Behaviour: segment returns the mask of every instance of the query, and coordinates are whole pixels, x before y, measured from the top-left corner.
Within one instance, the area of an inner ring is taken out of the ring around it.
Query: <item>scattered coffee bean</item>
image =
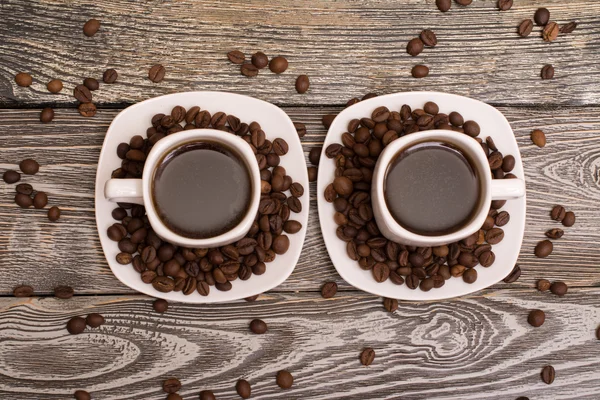
[[[233,50],[228,53],[227,56],[230,61],[235,64],[241,64],[245,61],[245,57],[243,53],[237,50]]]
[[[564,217],[561,222],[566,227],[570,227],[574,225],[575,223],[575,214],[571,211],[569,211],[565,213]]]
[[[565,217],[566,213],[566,211],[564,207],[560,205],[557,205],[552,208],[550,215],[553,220],[561,222]]]
[[[288,67],[288,62],[285,58],[281,56],[278,56],[274,58],[269,62],[269,69],[273,72],[277,74],[280,74],[284,72]]]
[[[156,312],[161,313],[163,313],[167,311],[168,309],[168,305],[169,305],[167,301],[163,299],[156,299],[153,303],[153,308]]]
[[[6,183],[10,184],[18,182],[21,178],[21,174],[16,171],[12,170],[8,170],[3,173],[3,179]]]
[[[412,68],[412,69],[411,73],[414,78],[423,78],[429,75],[429,69],[427,66],[423,65],[417,65]]]
[[[553,245],[551,241],[548,240],[544,240],[539,242],[536,246],[534,250],[535,255],[540,258],[544,258],[548,256],[552,253],[553,249]]]
[[[42,110],[40,114],[40,121],[43,123],[48,123],[52,121],[54,117],[54,110],[51,108],[47,107],[43,109]]]
[[[521,269],[519,265],[515,265],[515,266],[511,272],[505,277],[503,281],[506,283],[513,283],[518,280],[521,274]]]
[[[435,47],[437,44],[437,38],[435,34],[432,30],[426,29],[420,33],[420,38],[424,45],[428,46],[429,47]]]
[[[335,114],[330,114],[323,116],[322,121],[323,126],[327,129],[330,127],[333,122],[333,121],[337,115]]]
[[[171,393],[170,395],[169,393],[166,399],[167,400],[183,400],[183,397],[176,393]]]
[[[16,297],[30,297],[33,295],[34,291],[32,287],[27,285],[23,285],[16,287],[13,291],[13,295]]]
[[[551,283],[547,280],[545,279],[541,279],[537,281],[536,286],[538,290],[542,292],[546,291],[550,289]]]
[[[549,22],[550,14],[549,10],[545,8],[538,8],[535,13],[534,15],[534,19],[537,25],[540,26],[544,26]]]
[[[175,393],[179,391],[181,389],[182,385],[179,379],[175,378],[170,378],[163,381],[162,387],[164,392],[167,393]]]
[[[424,46],[424,42],[419,38],[413,38],[408,42],[406,50],[408,54],[412,56],[416,56],[420,54],[423,50]]]
[[[550,287],[550,291],[554,294],[558,296],[564,296],[567,292],[568,288],[566,284],[565,283],[560,281],[557,281],[552,283]]]
[[[322,297],[326,299],[334,297],[337,292],[337,283],[335,282],[327,282],[322,286],[321,291],[321,293]]]
[[[564,235],[564,231],[562,229],[558,228],[553,228],[544,233],[548,238],[553,239],[559,239]]]
[[[301,138],[305,136],[306,134],[306,128],[305,124],[296,122],[294,122],[294,126],[299,137]]]
[[[251,331],[256,334],[262,334],[266,333],[267,329],[268,329],[267,324],[263,321],[259,319],[253,319],[250,324],[249,326]]]
[[[78,112],[84,117],[92,117],[96,115],[97,110],[96,106],[92,103],[80,103],[78,107]]]
[[[103,74],[103,82],[108,84],[112,84],[116,82],[118,78],[118,74],[116,70],[114,69],[107,69]]]
[[[551,384],[554,382],[555,378],[555,371],[554,367],[550,366],[545,366],[542,370],[541,375],[542,381],[547,384]]]
[[[543,66],[542,70],[541,71],[541,78],[544,80],[553,79],[554,75],[554,68],[553,66],[548,64],[548,65]]]
[[[236,384],[236,391],[241,398],[246,399],[250,397],[251,395],[251,387],[248,381],[244,379],[240,379]]]
[[[66,326],[69,333],[74,335],[82,333],[85,330],[86,326],[86,321],[84,318],[80,317],[73,317],[67,322],[67,326]]]
[[[446,12],[450,10],[451,6],[451,0],[436,0],[436,4],[438,8],[441,12]]]
[[[470,269],[465,270],[462,276],[464,282],[470,284],[474,283],[477,279],[477,272],[474,268],[470,268]]]
[[[319,165],[319,163],[322,151],[322,147],[321,146],[312,147],[309,153],[309,161],[314,165]]]
[[[258,75],[258,68],[252,64],[250,63],[243,63],[240,68],[241,74],[247,77],[254,77]]]
[[[384,298],[383,303],[385,309],[389,312],[395,312],[398,308],[398,299]]]
[[[498,7],[500,11],[505,11],[510,10],[513,5],[513,0],[498,0]]]
[[[533,29],[533,22],[531,19],[527,19],[522,21],[518,28],[518,34],[522,37],[526,37],[530,35]]]
[[[276,378],[276,382],[279,387],[283,389],[288,389],[292,387],[293,383],[293,377],[290,372],[289,372],[285,370],[282,370],[277,373]]]
[[[540,326],[544,323],[545,319],[545,313],[541,310],[537,309],[530,311],[528,318],[528,322],[531,326],[535,327],[539,327]]]
[[[454,0],[460,5],[467,6],[471,4],[473,0]]]
[[[305,93],[309,88],[310,84],[309,79],[307,75],[299,75],[296,80],[295,87],[296,91],[301,94]]]
[[[259,296],[260,295],[253,295],[255,296],[246,297],[244,300],[248,302],[252,302],[256,301]]]
[[[317,168],[315,167],[309,167],[307,168],[308,172],[308,178],[309,182],[315,182],[317,179]]]
[[[573,32],[576,28],[577,27],[577,23],[573,21],[559,27],[561,28],[560,29],[560,33],[568,34]]]
[[[54,289],[54,293],[55,297],[62,299],[67,299],[72,298],[74,294],[74,290],[72,287],[68,286],[59,286]]]
[[[90,313],[86,318],[86,324],[92,328],[96,328],[104,324],[105,320],[103,316],[97,313]]]
[[[94,91],[99,89],[99,83],[96,79],[92,78],[85,78],[83,82],[83,85],[89,89],[90,91]]]
[[[73,93],[75,98],[80,102],[83,103],[87,103],[92,101],[93,97],[92,98],[92,94],[90,91],[86,86],[82,85],[77,85],[74,89]]]
[[[99,20],[95,19],[90,19],[84,24],[83,28],[83,32],[86,36],[91,37],[95,35],[99,29],[101,24]]]
[[[533,143],[537,146],[541,148],[545,146],[546,144],[546,137],[543,131],[539,130],[536,129],[531,132],[531,139]]]
[[[37,192],[33,199],[33,204],[34,208],[38,209],[42,209],[46,206],[48,202],[48,198],[45,192]]]
[[[214,394],[211,390],[204,390],[200,392],[199,397],[200,400],[216,400],[216,398]]]
[[[76,390],[74,394],[74,398],[77,400],[91,400],[91,396],[87,391],[81,390]]]
[[[15,82],[16,82],[18,86],[25,87],[29,87],[32,83],[32,77],[30,74],[26,73],[17,73],[15,76]]]
[[[19,166],[21,170],[24,174],[31,175],[35,175],[39,170],[39,165],[35,160],[31,159],[25,159],[20,162]]]
[[[373,362],[375,357],[375,353],[373,349],[371,348],[366,348],[361,352],[360,357],[360,361],[362,365],[367,366],[371,365]]]
[[[52,93],[55,94],[60,92],[63,88],[63,84],[61,80],[55,79],[48,82],[47,86],[47,90]]]
[[[269,62],[268,58],[264,53],[259,51],[252,55],[251,60],[251,62],[256,68],[261,69],[266,68]]]
[[[29,196],[30,195],[33,193],[33,187],[29,184],[23,183],[16,185],[16,192],[19,193],[24,194]]]
[[[557,23],[553,22],[549,22],[544,28],[542,32],[542,37],[544,41],[549,42],[554,41],[558,36],[559,31],[559,27]]]
[[[19,193],[18,192],[15,196],[15,202],[19,207],[24,208],[28,208],[32,206],[33,204],[33,200],[30,196]]]
[[[60,217],[61,213],[59,208],[55,206],[52,206],[48,211],[48,219],[53,222],[58,220]]]
[[[156,64],[149,69],[148,76],[149,80],[155,83],[159,83],[160,82],[164,79],[166,72],[166,70],[164,66],[160,64]]]

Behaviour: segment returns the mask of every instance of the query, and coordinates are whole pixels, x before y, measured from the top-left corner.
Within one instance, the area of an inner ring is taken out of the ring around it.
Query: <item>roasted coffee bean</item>
[[[296,80],[295,87],[296,91],[300,94],[306,93],[308,90],[310,85],[309,78],[307,75],[299,75]]]
[[[29,87],[32,83],[32,77],[30,74],[26,73],[17,73],[15,76],[15,82],[16,82],[18,86],[25,87]]]
[[[541,374],[541,378],[543,382],[547,384],[551,384],[554,382],[555,378],[555,368],[549,365],[543,368]]]
[[[498,7],[500,11],[505,11],[510,10],[511,7],[512,9],[513,4],[513,0],[498,0]]]
[[[60,92],[63,88],[63,84],[61,80],[57,79],[54,79],[47,83],[47,90],[51,93],[55,94]]]
[[[28,208],[32,206],[33,204],[33,200],[30,196],[19,193],[18,192],[15,196],[15,202],[19,207],[24,208]]]
[[[20,168],[23,173],[28,175],[32,175],[36,174],[39,170],[39,165],[35,160],[31,159],[25,159],[20,162],[19,166]]]
[[[518,280],[521,274],[521,269],[519,265],[515,265],[514,269],[502,280],[506,283],[513,283]]]
[[[237,50],[233,50],[228,53],[227,56],[230,61],[235,64],[241,64],[245,61],[245,57],[243,53]]]
[[[513,170],[516,162],[514,156],[510,155],[508,155],[503,158],[501,167],[504,172],[509,172]]]
[[[34,291],[32,287],[27,285],[23,285],[16,287],[13,291],[13,295],[16,297],[30,297],[33,295]]]
[[[77,85],[74,89],[73,94],[76,99],[80,102],[83,103],[88,103],[92,101],[92,95],[89,89],[83,85]]]
[[[3,173],[3,179],[6,183],[10,184],[18,182],[21,178],[21,175],[16,171],[12,170],[8,170]],[[20,194],[26,194],[28,195],[32,193],[28,194],[20,191],[16,191]]]
[[[294,122],[294,126],[299,137],[301,138],[305,136],[306,134],[306,128],[305,124],[296,122]]]
[[[564,207],[560,205],[557,205],[552,208],[550,215],[553,220],[561,222],[565,217],[566,215],[566,211]]]
[[[438,8],[441,12],[446,12],[450,10],[451,6],[451,0],[436,0],[436,4]]]
[[[548,238],[553,239],[559,239],[564,235],[564,231],[562,229],[558,228],[554,228],[545,232],[545,234]]]
[[[272,145],[272,149],[278,156],[282,156],[288,153],[289,147],[287,143],[284,139],[278,138],[277,138],[273,141]]]
[[[549,42],[553,41],[558,37],[559,31],[559,27],[557,23],[555,22],[549,22],[544,28],[542,32],[542,37],[544,41]]]
[[[560,29],[560,33],[568,34],[573,32],[576,28],[577,27],[577,23],[573,21],[559,27],[561,28]]]
[[[427,66],[423,65],[417,65],[412,68],[411,73],[414,78],[423,78],[429,75],[429,69]]]
[[[435,34],[432,30],[426,29],[427,30],[423,30],[420,34],[420,38],[424,45],[428,46],[429,47],[435,47],[437,44],[437,38]]]
[[[566,227],[570,227],[574,225],[575,223],[575,218],[576,220],[575,214],[571,211],[569,211],[565,213],[564,217],[561,222]]]
[[[376,281],[381,283],[382,282],[386,281],[389,277],[389,272],[390,274],[389,268],[387,265],[381,262],[379,262],[374,265],[372,272],[373,276]]]
[[[166,300],[162,299],[158,299],[153,302],[153,308],[156,312],[161,313],[163,313],[167,311],[168,309],[168,303]]]
[[[66,327],[69,333],[74,335],[78,334],[83,333],[86,327],[86,321],[84,318],[80,317],[77,316],[70,319],[67,323]]]
[[[545,319],[545,313],[541,310],[537,309],[530,311],[528,318],[528,322],[531,326],[535,327],[539,327],[540,326],[544,323]]]
[[[478,257],[479,261],[480,264],[484,267],[488,267],[492,265],[494,263],[495,259],[495,254],[491,251],[485,251]]]
[[[62,299],[68,299],[74,296],[74,291],[72,287],[68,286],[59,286],[55,288],[54,289],[54,293],[55,297]]]
[[[373,363],[375,356],[375,351],[371,348],[366,348],[361,352],[360,357],[360,361],[362,365],[367,366],[371,365]]]
[[[164,276],[158,276],[152,281],[152,285],[157,291],[165,293],[173,291],[175,287],[175,281],[172,279],[168,277]]]
[[[267,329],[267,324],[263,321],[259,319],[253,319],[250,324],[249,326],[251,331],[256,334],[262,334],[266,333]]]
[[[478,123],[474,121],[465,121],[463,124],[464,133],[472,137],[477,137],[480,133],[480,127]]]
[[[337,284],[334,282],[327,282],[322,286],[321,291],[321,293],[322,297],[327,299],[330,298],[334,297],[337,292]]]
[[[314,165],[319,165],[320,158],[322,150],[322,147],[318,146],[311,148],[311,149],[308,157],[310,162]],[[331,152],[326,155],[330,158],[332,158],[330,156]]]
[[[48,211],[47,215],[49,220],[53,222],[57,221],[60,218],[61,212],[59,208],[55,206],[52,206]]]
[[[105,320],[103,316],[97,313],[90,313],[86,318],[86,324],[92,328],[96,328],[100,326],[105,323]]]
[[[103,82],[109,84],[115,83],[116,82],[118,78],[118,74],[116,70],[114,69],[107,69],[103,74]]]
[[[96,106],[92,103],[80,103],[78,107],[78,112],[79,112],[81,116],[89,118],[95,116],[97,111],[97,110]]]
[[[47,204],[48,202],[48,198],[45,192],[37,192],[33,199],[33,205],[36,209],[40,209],[44,208]]]
[[[183,400],[183,397],[176,393],[172,393],[167,396],[166,400]]]
[[[540,279],[539,281],[538,279],[536,286],[538,290],[542,292],[546,291],[550,289],[551,284],[548,280],[544,279]]]
[[[499,243],[503,240],[504,236],[504,231],[500,228],[493,228],[486,232],[485,237],[486,241],[491,244],[495,244]]]
[[[244,379],[240,379],[236,384],[236,391],[241,398],[246,399],[250,397],[251,395],[251,387],[248,381]]]
[[[281,56],[277,56],[270,60],[269,65],[269,69],[273,72],[277,74],[280,74],[284,72],[288,67],[288,62],[285,58]]]
[[[148,79],[155,83],[159,83],[160,82],[164,79],[166,72],[166,70],[164,66],[160,64],[156,64],[149,69],[148,75]]]
[[[92,78],[85,78],[83,82],[83,85],[89,89],[90,91],[94,91],[99,89],[99,83],[96,79]]]
[[[470,269],[465,270],[462,276],[464,282],[470,284],[474,283],[477,279],[477,272],[474,268],[470,268]]]
[[[398,299],[384,298],[383,303],[385,309],[389,312],[395,312],[398,308]]]
[[[510,220],[510,215],[509,213],[505,211],[501,211],[496,217],[495,220],[495,224],[499,227],[501,227],[507,224]]]
[[[471,4],[473,0],[455,0],[457,4],[458,3],[460,5],[466,6]]]
[[[273,239],[272,247],[273,251],[277,254],[285,254],[289,248],[289,239],[287,235],[280,235]]]
[[[54,111],[52,108],[46,107],[40,112],[40,121],[43,123],[48,123],[52,121],[54,117]]]
[[[531,139],[533,143],[537,146],[541,148],[545,146],[546,144],[546,137],[543,131],[539,130],[536,129],[531,132]]]
[[[251,58],[251,62],[256,68],[261,69],[265,68],[268,64],[269,62],[268,58],[264,53],[259,51],[259,52],[254,53]]]
[[[74,392],[74,398],[77,400],[91,400],[91,395],[86,391],[82,390],[78,390]]]
[[[537,25],[540,26],[545,26],[549,21],[550,17],[550,13],[548,9],[544,8],[538,8],[535,13],[534,15],[534,19]]]
[[[292,387],[293,383],[293,376],[289,372],[285,370],[282,370],[277,372],[276,378],[276,382],[279,387],[283,389],[288,389]]]
[[[176,378],[170,378],[163,381],[162,387],[164,392],[167,393],[174,393],[178,392],[181,388],[182,386],[180,381]]]
[[[548,64],[546,65],[544,65],[541,70],[541,77],[543,80],[552,79],[554,76],[554,68],[552,65]]]
[[[210,287],[207,282],[203,281],[197,283],[197,287],[196,289],[198,293],[202,296],[208,296],[208,295],[210,292]]]
[[[492,171],[496,170],[502,167],[503,162],[503,158],[501,153],[497,152],[492,152],[488,157],[489,166]],[[465,123],[465,127],[466,125],[468,123]]]
[[[341,196],[348,196],[353,193],[354,187],[353,182],[348,178],[344,176],[340,176],[335,178],[333,182],[333,187],[336,193]]]
[[[528,34],[531,34],[533,27],[533,21],[530,19],[526,19],[521,22],[518,28],[518,34],[522,37],[526,37],[530,35]]]
[[[416,56],[422,52],[424,47],[424,42],[419,38],[413,38],[408,42],[406,50],[408,54],[412,56]]]
[[[550,291],[554,294],[558,296],[564,296],[567,292],[568,288],[566,284],[565,283],[560,281],[557,281],[552,283],[550,287]]]
[[[420,280],[416,275],[412,274],[411,274],[406,277],[405,282],[408,288],[412,290],[414,290],[419,286]]]
[[[241,74],[247,77],[254,77],[258,75],[258,68],[252,64],[250,63],[245,63],[241,65],[240,70]]]
[[[117,254],[116,259],[117,262],[122,265],[126,265],[131,263],[133,258],[131,254],[129,253],[123,252],[121,252]]]
[[[204,390],[200,392],[199,396],[200,400],[216,400],[216,398],[214,394],[211,390]]]
[[[91,37],[95,35],[99,29],[101,24],[99,20],[95,19],[90,19],[84,24],[83,28],[83,32],[85,36]]]

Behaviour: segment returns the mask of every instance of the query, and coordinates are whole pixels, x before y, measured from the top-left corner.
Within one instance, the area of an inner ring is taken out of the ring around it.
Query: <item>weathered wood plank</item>
[[[151,300],[143,296],[78,297],[67,301],[53,298],[0,298],[0,397],[18,400],[68,398],[77,389],[86,389],[99,399],[129,399],[162,400],[165,396],[161,389],[162,380],[175,376],[183,382],[182,393],[186,399],[196,399],[200,390],[211,388],[219,399],[238,399],[233,387],[238,379],[245,378],[252,384],[253,398],[268,399],[459,399],[514,399],[522,395],[535,399],[596,399],[600,391],[598,345],[593,333],[600,322],[600,288],[571,290],[563,299],[549,294],[534,293],[533,289],[485,291],[477,295],[449,301],[425,303],[401,303],[398,311],[392,314],[385,311],[379,298],[357,292],[347,292],[325,301],[315,294],[266,294],[254,303],[238,302],[207,306],[172,304],[167,314],[152,312]],[[70,317],[97,311],[105,316],[106,324],[77,336],[68,335],[64,325]],[[287,368],[295,378],[293,389],[283,392],[275,385],[275,373]],[[545,310],[547,317],[543,327],[533,328],[526,323],[527,314],[533,307]],[[270,328],[265,335],[253,335],[247,328],[252,318],[262,318]],[[556,381],[548,386],[540,380],[540,370],[549,363],[556,368]],[[358,357],[365,346],[376,350],[375,362],[369,367],[361,366]]]
[[[120,75],[118,83],[101,87],[93,96],[99,104],[118,104],[135,102],[158,95],[187,90],[223,90],[249,94],[283,105],[341,105],[351,97],[369,92],[390,93],[400,91],[429,89],[466,95],[497,104],[529,104],[552,103],[579,105],[600,103],[600,94],[596,84],[600,76],[600,4],[595,0],[546,0],[543,5],[551,10],[552,19],[562,24],[574,20],[580,24],[576,31],[549,44],[542,41],[538,26],[528,38],[519,38],[516,29],[521,20],[532,17],[540,2],[533,0],[519,0],[508,13],[497,11],[497,0],[480,0],[465,8],[456,6],[447,14],[437,11],[434,0],[352,0],[305,2],[291,1],[187,0],[140,2],[117,0],[93,4],[50,0],[43,1],[11,0],[0,3],[0,104],[7,106],[47,103],[74,104],[71,90],[87,76],[100,78],[105,68],[116,68]],[[263,51],[270,56],[283,55],[291,62],[288,71],[278,77],[264,69],[257,78],[249,79],[240,75],[239,67],[229,63],[225,55],[231,49],[239,49],[249,57],[254,51]],[[439,45],[415,58],[405,52],[406,43],[426,27],[438,32]],[[147,79],[147,70],[158,61],[166,66],[167,78],[157,85]],[[87,38],[81,33],[84,22],[93,16],[102,20],[102,28],[94,38]],[[30,71],[36,80],[32,88],[18,88],[13,76],[20,71]],[[298,96],[293,87],[298,74],[308,74],[311,79],[310,92]],[[431,75],[418,81],[410,76],[411,67],[420,63],[430,65]],[[66,82],[63,94],[51,95],[44,85],[56,77]],[[556,67],[554,80],[542,81],[539,76],[541,67],[549,62]]]
[[[0,169],[13,168],[24,157],[34,157],[43,165],[38,175],[22,179],[49,193],[50,203],[63,207],[63,216],[58,223],[49,223],[41,210],[21,210],[13,202],[14,188],[0,181],[0,263],[5,273],[0,274],[0,293],[7,294],[18,284],[29,283],[40,293],[50,293],[53,287],[63,283],[73,285],[79,293],[130,293],[114,277],[107,266],[97,238],[93,208],[95,168],[104,133],[116,110],[100,110],[96,118],[84,119],[73,110],[59,109],[54,123],[46,125],[37,122],[38,110],[0,110]],[[600,192],[600,107],[543,109],[527,108],[501,108],[513,126],[523,155],[528,187],[528,210],[526,234],[519,263],[523,266],[523,277],[515,285],[532,286],[539,278],[562,279],[572,285],[587,286],[600,284],[599,258],[600,218],[597,203]],[[337,280],[343,289],[349,288],[338,276],[327,254],[318,224],[314,183],[311,187],[311,212],[307,237],[300,261],[291,277],[279,287],[277,291],[317,290],[325,280]],[[556,242],[554,254],[545,260],[533,257],[533,247],[547,229],[558,225],[548,217],[549,209],[559,202],[577,213],[577,225],[566,230],[565,236]],[[313,145],[322,143],[325,132],[319,120],[324,113],[338,112],[340,108],[285,108],[293,120],[305,122],[309,133],[303,139],[306,154]],[[538,149],[529,141],[529,133],[534,127],[547,131],[548,143],[544,149]]]

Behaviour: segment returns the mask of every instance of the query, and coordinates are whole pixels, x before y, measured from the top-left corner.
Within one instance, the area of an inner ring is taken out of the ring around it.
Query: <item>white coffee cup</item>
[[[211,129],[195,129],[175,133],[164,137],[155,144],[146,159],[142,179],[111,179],[106,182],[104,189],[105,196],[109,201],[139,204],[144,205],[149,222],[156,234],[164,240],[174,244],[190,248],[209,248],[221,246],[235,242],[243,238],[250,229],[257,213],[260,200],[261,188],[260,172],[256,158],[249,144],[239,137],[227,132]],[[239,223],[229,231],[214,237],[199,239],[185,237],[174,232],[167,227],[159,217],[152,198],[152,184],[157,167],[165,155],[182,145],[195,142],[209,142],[221,144],[235,152],[245,164],[250,174],[252,191],[250,199],[250,205],[245,216]]]
[[[487,158],[480,144],[472,138],[464,134],[448,130],[433,130],[409,134],[393,141],[381,153],[373,173],[371,193],[374,216],[379,229],[386,238],[395,242],[407,245],[428,247],[451,243],[465,238],[478,231],[482,226],[488,214],[492,200],[507,200],[525,196],[525,185],[523,179],[492,179]],[[425,142],[442,142],[450,144],[463,153],[471,162],[480,180],[479,202],[477,208],[469,222],[457,230],[443,235],[430,236],[420,235],[404,228],[394,219],[387,206],[384,196],[384,184],[389,166],[398,154],[416,145]]]

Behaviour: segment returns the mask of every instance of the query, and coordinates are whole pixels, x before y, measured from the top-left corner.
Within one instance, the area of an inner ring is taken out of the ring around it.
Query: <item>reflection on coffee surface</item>
[[[424,142],[411,147],[398,154],[388,168],[384,184],[384,195],[388,209],[396,221],[407,230],[418,234],[430,236],[446,234],[460,229],[469,222],[477,208],[480,194],[480,183],[475,171],[464,154],[449,144],[438,142]]]
[[[203,238],[214,237],[224,233],[235,227],[243,219],[249,208],[252,194],[252,188],[249,170],[242,159],[234,152],[223,145],[212,142],[195,142],[182,145],[168,153],[162,160],[155,173],[152,190],[154,202],[158,215],[166,226],[175,233],[191,238]]]

